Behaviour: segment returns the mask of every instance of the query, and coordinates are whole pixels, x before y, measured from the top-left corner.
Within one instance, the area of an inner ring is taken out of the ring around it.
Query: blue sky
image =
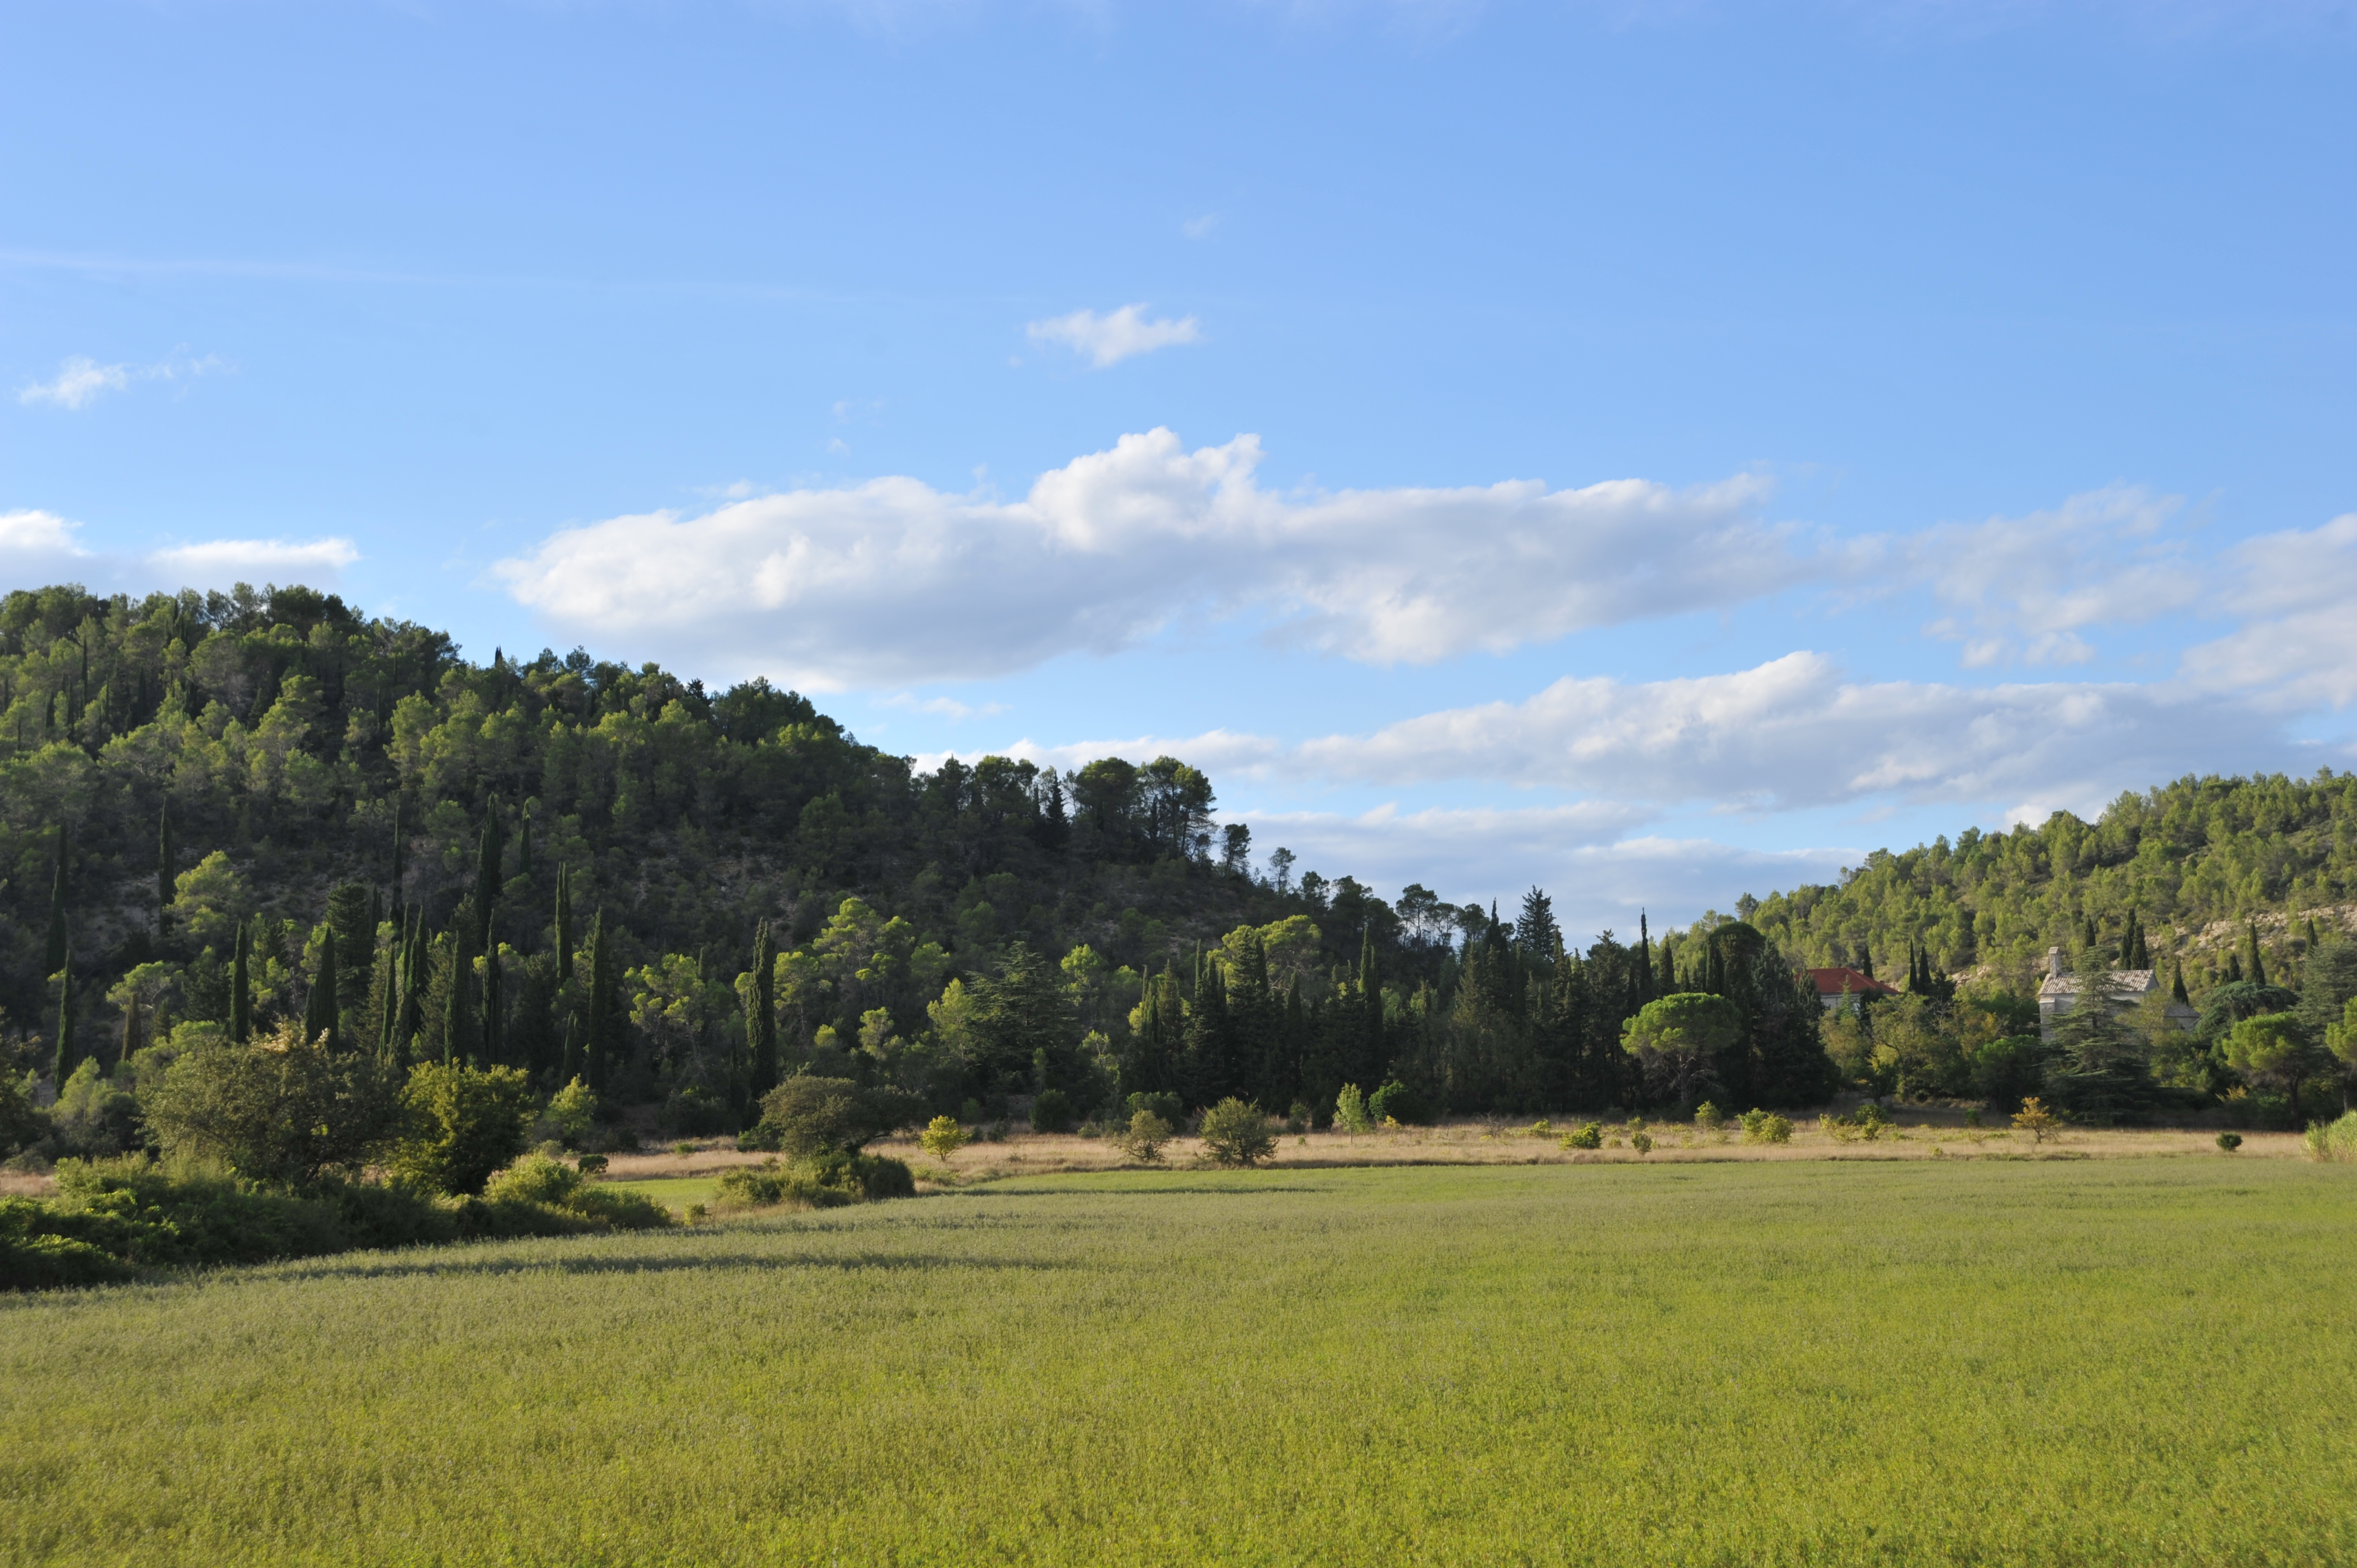
[[[1212,773],[1223,808],[1324,872],[1487,899],[1544,882],[1579,926],[1684,918],[1938,832],[2079,809],[2182,773],[2349,766],[2357,670],[2356,9],[2347,5],[1015,5],[107,4],[5,6],[0,138],[0,577],[130,588],[306,579],[456,633],[471,654],[576,644],[724,681],[759,671],[813,691],[865,737],[909,754],[1187,755]]]

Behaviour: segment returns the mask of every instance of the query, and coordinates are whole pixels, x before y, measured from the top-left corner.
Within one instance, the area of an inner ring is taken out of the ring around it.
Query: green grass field
[[[2357,1172],[2221,1159],[2153,1162],[1437,1168],[1064,1177],[683,1231],[343,1257],[0,1305],[0,1562],[28,1563],[2322,1563],[2357,1559]]]
[[[627,1191],[640,1194],[678,1211],[683,1211],[692,1204],[710,1201],[716,1188],[717,1176],[708,1176],[662,1177],[610,1183]]]

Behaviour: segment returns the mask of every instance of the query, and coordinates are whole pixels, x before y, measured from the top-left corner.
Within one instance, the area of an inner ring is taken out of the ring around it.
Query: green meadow
[[[663,1232],[363,1254],[0,1303],[0,1562],[34,1563],[2315,1563],[2357,1560],[2357,1182],[2346,1167],[2213,1159],[2169,1161],[1450,1167],[1067,1176]]]

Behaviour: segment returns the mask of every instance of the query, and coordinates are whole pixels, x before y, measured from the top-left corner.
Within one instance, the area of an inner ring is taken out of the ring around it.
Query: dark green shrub
[[[478,1069],[459,1064],[425,1063],[414,1068],[402,1095],[403,1133],[387,1164],[394,1173],[454,1194],[479,1193],[491,1175],[522,1153],[533,1110],[528,1081],[522,1071],[510,1068]]]
[[[0,1290],[25,1291],[108,1283],[132,1277],[133,1269],[102,1244],[68,1232],[47,1205],[27,1199],[0,1197]]]
[[[1074,1123],[1074,1116],[1069,1097],[1060,1090],[1049,1089],[1041,1092],[1034,1101],[1030,1115],[1030,1124],[1035,1132],[1056,1133],[1070,1133]]]
[[[1285,1124],[1286,1133],[1290,1134],[1300,1134],[1309,1130],[1313,1121],[1314,1113],[1310,1106],[1305,1101],[1297,1099],[1292,1104],[1287,1112]]]
[[[1216,1164],[1234,1167],[1249,1166],[1275,1154],[1275,1139],[1266,1116],[1254,1106],[1235,1097],[1228,1097],[1206,1112],[1199,1130],[1207,1157]]]
[[[894,1088],[866,1088],[848,1079],[796,1075],[763,1097],[761,1122],[755,1133],[764,1134],[752,1147],[769,1148],[799,1160],[826,1153],[856,1151],[877,1136],[926,1119],[924,1104],[915,1095]]]
[[[1567,1150],[1598,1150],[1602,1145],[1602,1130],[1599,1123],[1591,1122],[1577,1129],[1566,1133],[1560,1141],[1560,1146]]]
[[[630,1230],[661,1228],[673,1222],[669,1209],[646,1195],[619,1187],[588,1182],[577,1168],[544,1155],[527,1155],[491,1178],[484,1187],[483,1201],[493,1206],[531,1206],[556,1210],[597,1227]]]
[[[1396,1079],[1382,1085],[1367,1101],[1368,1114],[1378,1126],[1387,1119],[1407,1125],[1427,1124],[1432,1119],[1431,1112],[1424,1099],[1414,1090]]]
[[[2236,1151],[2244,1141],[2240,1133],[2231,1132],[2221,1132],[2216,1138],[2216,1144],[2222,1152],[2231,1154]]]
[[[787,1205],[802,1208],[823,1208],[914,1195],[914,1175],[904,1163],[887,1157],[835,1150],[788,1166],[772,1160],[756,1167],[737,1167],[722,1174],[716,1185],[714,1207],[724,1209]]]
[[[669,1135],[694,1137],[712,1135],[735,1129],[735,1120],[722,1097],[693,1085],[673,1091],[660,1113],[659,1125]]]

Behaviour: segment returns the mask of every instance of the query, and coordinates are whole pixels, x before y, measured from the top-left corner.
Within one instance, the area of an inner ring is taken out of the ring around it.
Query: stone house
[[[2061,947],[2049,947],[2048,972],[2039,989],[2040,1037],[2050,1037],[2057,1020],[2076,1006],[2081,984],[2079,977],[2067,972]],[[2168,990],[2157,969],[2115,971],[2113,976],[2118,986],[2114,1010],[2121,1015],[2136,1010],[2149,995]],[[2190,1034],[2199,1020],[2195,1010],[2186,1004],[2171,1003],[2167,1009],[2169,1019],[2180,1029]]]

